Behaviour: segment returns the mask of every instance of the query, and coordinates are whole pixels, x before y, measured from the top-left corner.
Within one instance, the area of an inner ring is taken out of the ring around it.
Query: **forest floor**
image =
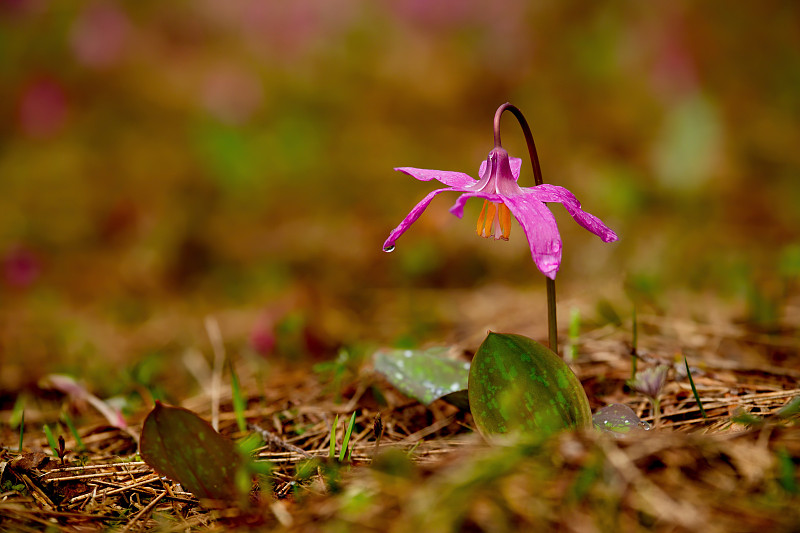
[[[62,425],[65,455],[61,460],[41,433],[28,428],[23,447],[18,446],[19,433],[7,423],[12,413],[2,412],[0,467],[0,531],[190,531],[269,530],[284,531],[499,531],[548,530],[571,531],[800,531],[800,428],[795,399],[800,395],[798,317],[788,314],[783,331],[760,332],[736,322],[705,322],[654,315],[638,316],[638,369],[669,364],[669,378],[661,396],[662,415],[656,422],[649,401],[629,389],[625,382],[631,377],[631,324],[597,326],[574,338],[578,353],[573,368],[587,392],[593,412],[609,403],[625,403],[654,428],[617,439],[593,429],[565,432],[547,439],[490,446],[479,437],[469,413],[439,399],[428,407],[400,393],[372,368],[370,357],[355,361],[333,360],[321,365],[273,364],[265,378],[242,371],[239,378],[247,397],[245,417],[269,433],[269,441],[257,451],[257,460],[271,463],[272,474],[258,478],[248,506],[227,506],[199,500],[176,483],[155,473],[136,453],[145,408],[127,429],[114,428],[86,408],[77,431],[84,449]],[[180,404],[210,421],[217,400],[219,432],[237,440],[246,434],[238,430],[229,386],[188,398]],[[329,461],[331,425],[337,414],[341,425],[356,412],[350,463]],[[43,392],[42,405],[50,405],[54,412],[27,412],[28,420],[58,419],[64,398]],[[687,356],[704,411],[703,417],[684,369],[683,356]],[[378,443],[375,421],[379,416],[384,431]],[[459,350],[453,356],[469,361],[469,350]]]

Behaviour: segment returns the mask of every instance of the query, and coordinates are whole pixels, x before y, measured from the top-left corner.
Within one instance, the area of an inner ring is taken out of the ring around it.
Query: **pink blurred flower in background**
[[[22,247],[16,247],[8,251],[3,258],[3,274],[5,283],[11,287],[24,288],[33,284],[39,278],[41,271],[41,263],[37,255],[29,249]]]
[[[0,0],[0,14],[7,14],[19,16],[28,15],[44,8],[44,3],[40,0]]]
[[[70,44],[77,61],[85,66],[100,69],[112,66],[118,62],[124,51],[130,31],[130,23],[126,14],[112,3],[96,3],[85,8],[75,21],[70,31]]]
[[[46,77],[34,78],[23,86],[22,92],[18,104],[17,113],[20,129],[26,134],[35,138],[47,138],[56,135],[62,128],[66,120],[68,107],[66,93],[62,85],[57,80]]]
[[[120,408],[111,405],[93,394],[81,383],[74,378],[68,375],[58,374],[49,374],[40,380],[39,386],[44,389],[50,389],[59,391],[68,396],[72,402],[75,402],[76,406],[82,409],[86,402],[99,411],[106,419],[110,425],[125,430],[129,428]]]
[[[263,98],[263,89],[260,81],[252,72],[230,65],[226,65],[211,70],[204,80],[201,97],[205,108],[218,119],[229,124],[240,124],[245,122],[260,108]]]
[[[262,356],[266,356],[272,354],[275,348],[276,344],[275,321],[273,316],[269,313],[264,313],[257,319],[252,328],[250,334],[250,344],[255,352]]]

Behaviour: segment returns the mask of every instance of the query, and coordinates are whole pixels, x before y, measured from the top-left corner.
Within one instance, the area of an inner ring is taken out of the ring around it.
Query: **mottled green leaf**
[[[155,406],[144,422],[140,443],[140,453],[144,461],[159,473],[180,483],[189,491],[199,498],[222,500],[235,500],[240,497],[237,482],[237,472],[246,467],[244,457],[238,451],[234,443],[214,430],[210,424],[192,412],[183,408],[166,406],[157,401]]]
[[[596,412],[592,417],[593,425],[599,430],[613,434],[617,438],[639,430],[649,430],[651,425],[641,420],[629,406],[622,404],[609,404]]]
[[[467,388],[468,383],[470,363],[445,357],[447,348],[438,347],[425,350],[398,350],[377,352],[374,357],[374,368],[403,393],[427,405],[440,398],[444,399],[464,409],[468,408],[463,393]]]
[[[493,435],[514,432],[541,435],[547,435],[568,428],[587,427],[591,422],[591,413],[586,395],[580,382],[564,361],[546,347],[527,337],[513,334],[490,333],[476,352],[469,375],[469,402],[477,428],[484,437],[489,438]]]

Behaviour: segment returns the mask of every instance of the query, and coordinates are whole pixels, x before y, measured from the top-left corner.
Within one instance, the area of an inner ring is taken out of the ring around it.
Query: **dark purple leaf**
[[[183,408],[166,406],[157,401],[155,406],[144,422],[140,444],[140,453],[144,461],[159,473],[180,483],[189,491],[199,498],[222,500],[238,500],[239,492],[236,480],[238,470],[245,467],[244,460],[233,442],[216,432],[210,424],[192,412]]]

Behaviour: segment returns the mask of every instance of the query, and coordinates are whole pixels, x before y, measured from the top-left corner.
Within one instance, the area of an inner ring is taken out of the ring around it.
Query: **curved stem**
[[[544,183],[537,153],[531,130],[522,112],[515,106],[507,102],[497,109],[494,119],[494,139],[495,147],[501,147],[500,128],[500,118],[504,111],[509,111],[516,117],[523,131],[532,165],[535,181],[535,185],[540,185]]]
[[[508,111],[512,113],[518,121],[523,131],[528,149],[534,175],[535,185],[540,185],[544,184],[537,152],[531,131],[527,121],[521,111],[515,106],[507,102],[497,109],[494,119],[493,128],[495,148],[501,147],[500,124],[500,120],[503,112]],[[548,329],[549,348],[558,355],[556,306],[555,281],[546,277]]]

